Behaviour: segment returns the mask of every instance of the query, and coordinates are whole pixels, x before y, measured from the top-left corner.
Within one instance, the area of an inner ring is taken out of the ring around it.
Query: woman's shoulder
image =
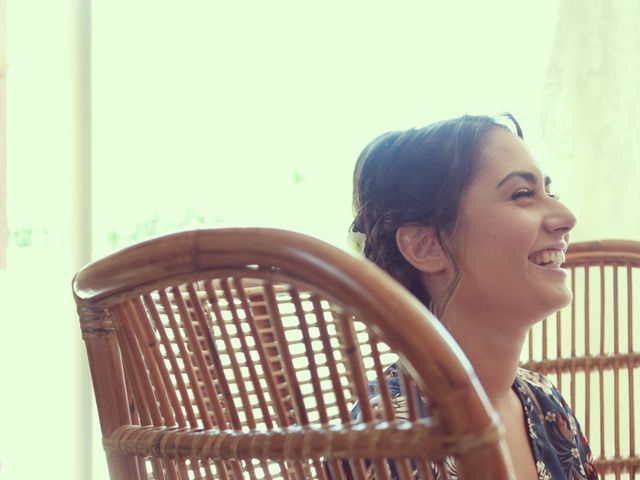
[[[578,435],[578,426],[573,412],[571,408],[565,400],[560,392],[547,376],[539,372],[519,368],[518,371],[515,385],[525,397],[529,398],[532,405],[538,413],[543,423],[547,427],[558,422],[562,423],[574,435]]]
[[[547,376],[539,372],[529,370],[522,368],[518,368],[515,385],[518,387],[530,390],[538,397],[545,397],[562,399],[560,392]]]
[[[519,391],[521,399],[524,405],[531,437],[538,440],[545,439],[547,447],[541,444],[538,454],[546,466],[558,472],[574,471],[572,478],[595,480],[599,478],[593,462],[589,445],[571,408],[551,380],[545,374],[520,368],[513,386]]]
[[[556,390],[555,386],[553,384],[547,376],[541,373],[536,371],[532,371],[524,368],[518,368],[517,373],[517,378],[525,382],[531,386],[545,390],[549,391]]]
[[[573,411],[560,392],[549,378],[545,375],[539,372],[528,370],[523,368],[519,368],[517,374],[515,385],[523,394],[530,397],[536,405],[539,412],[544,416],[556,412],[561,412],[570,418],[574,417]]]

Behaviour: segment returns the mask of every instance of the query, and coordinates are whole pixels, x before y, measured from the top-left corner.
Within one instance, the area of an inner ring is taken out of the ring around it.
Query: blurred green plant
[[[209,221],[205,215],[199,213],[194,209],[186,209],[181,218],[175,219],[162,219],[159,214],[155,214],[151,217],[136,223],[134,227],[128,232],[124,232],[113,229],[107,234],[108,241],[111,248],[117,249],[133,243],[175,230],[206,225],[218,224],[224,222],[223,218],[219,216],[215,216]]]
[[[292,178],[294,184],[299,184],[303,182],[306,178],[305,177],[302,173],[297,170],[295,170],[294,169]]]
[[[33,238],[33,226],[29,223],[18,228],[14,230],[10,230],[10,242],[19,247],[26,247],[32,244]]]

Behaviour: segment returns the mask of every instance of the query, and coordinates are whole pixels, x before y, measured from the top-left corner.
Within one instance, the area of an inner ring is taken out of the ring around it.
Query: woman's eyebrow
[[[496,188],[498,188],[510,179],[514,177],[520,177],[532,184],[535,184],[537,179],[533,173],[526,171],[514,171],[505,176],[502,180],[498,183]],[[550,182],[550,177],[545,177],[545,186],[547,183],[547,178]]]

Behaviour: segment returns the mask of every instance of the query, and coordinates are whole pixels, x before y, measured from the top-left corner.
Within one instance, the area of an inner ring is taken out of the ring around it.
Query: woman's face
[[[485,313],[487,317],[499,319],[507,315],[525,322],[524,327],[553,313],[571,301],[571,293],[566,285],[565,272],[560,268],[568,243],[568,236],[576,221],[574,215],[561,203],[550,194],[548,183],[522,140],[507,130],[496,127],[488,133],[480,150],[478,174],[467,189],[462,199],[460,221],[452,237],[451,251],[458,263],[461,273],[460,288],[451,303],[467,311]]]

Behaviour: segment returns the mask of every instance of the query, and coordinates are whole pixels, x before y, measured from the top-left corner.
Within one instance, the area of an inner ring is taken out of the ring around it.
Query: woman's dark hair
[[[459,218],[460,204],[464,191],[476,175],[478,168],[478,151],[486,134],[493,128],[507,128],[500,120],[507,119],[512,122],[519,137],[523,138],[522,130],[512,114],[504,114],[497,117],[468,115],[431,124],[423,128],[388,132],[376,138],[365,147],[356,163],[353,182],[353,204],[355,217],[350,230],[366,234],[364,253],[366,257],[388,272],[438,315],[442,314],[459,283],[459,269],[447,246],[446,235],[453,233]],[[396,230],[409,222],[431,227],[444,251],[454,265],[455,273],[454,279],[440,298],[432,298],[425,289],[418,271],[401,254],[396,243]]]

